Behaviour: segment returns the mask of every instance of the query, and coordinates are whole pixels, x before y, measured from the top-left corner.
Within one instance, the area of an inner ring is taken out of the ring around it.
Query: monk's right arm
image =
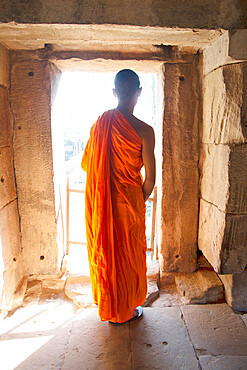
[[[145,170],[145,179],[143,185],[143,192],[144,200],[146,203],[146,201],[152,192],[153,189],[155,184],[155,179],[156,175],[155,170],[155,162],[154,149],[155,143],[154,130],[150,127],[149,126],[144,136],[143,134],[143,136],[142,140],[143,144],[142,151],[143,162]]]

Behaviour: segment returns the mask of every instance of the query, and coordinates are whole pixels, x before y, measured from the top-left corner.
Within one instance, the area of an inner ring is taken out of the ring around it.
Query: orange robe
[[[116,108],[103,113],[93,125],[90,133],[90,137],[86,146],[82,160],[82,167],[87,173],[85,197],[85,212],[87,243],[90,273],[94,301],[98,306],[98,314],[102,321],[107,320],[120,323],[130,319],[136,306],[141,305],[145,301],[147,289],[146,278],[146,247],[145,224],[145,204],[142,189],[143,182],[140,171],[143,165],[142,156],[142,140],[123,115]]]

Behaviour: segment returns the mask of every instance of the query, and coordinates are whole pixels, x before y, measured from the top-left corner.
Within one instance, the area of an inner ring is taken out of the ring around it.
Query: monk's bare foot
[[[135,307],[132,317],[132,319],[138,316],[139,312],[140,311],[136,308]]]

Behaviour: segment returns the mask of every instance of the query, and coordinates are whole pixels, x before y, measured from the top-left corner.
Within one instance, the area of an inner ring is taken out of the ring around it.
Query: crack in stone
[[[220,65],[209,71],[205,74],[203,74],[203,78],[208,75],[214,71],[218,70],[218,69],[226,66],[244,63],[247,61],[245,60],[241,60],[236,62],[235,61]]]
[[[131,335],[131,323],[129,323],[129,336],[130,340],[129,344],[130,346],[131,362],[132,369],[134,370],[134,356],[132,342],[133,344],[133,339]]]
[[[9,87],[9,91],[8,95],[9,99],[9,107],[12,117],[13,120],[12,131],[11,141],[13,157],[12,159],[13,165],[14,178],[15,186],[16,197],[17,205],[17,210],[19,221],[20,243],[21,250],[22,250],[21,231],[21,218],[20,214],[18,197],[17,184],[16,173],[14,155],[14,132],[16,124],[15,116],[13,110],[11,98],[11,94],[10,94],[12,86],[11,80],[10,78]]]
[[[63,367],[65,362],[66,356],[68,354],[69,350],[68,351],[69,347],[69,344],[73,329],[74,325],[74,320],[72,323],[71,329],[69,331],[66,342],[65,343],[64,347],[65,351],[64,349],[64,354],[62,362],[60,369],[61,370],[62,370]]]
[[[1,209],[1,210],[8,206],[10,204],[14,202],[17,198],[15,196],[15,198],[6,203]]]
[[[202,197],[201,196],[201,200],[202,200],[207,203],[215,207],[221,212],[227,214],[225,215],[238,216],[243,216],[247,215],[247,213],[243,212],[244,213],[234,213],[221,210],[218,206],[211,202],[207,200]]]
[[[196,358],[198,363],[198,368],[201,370],[202,370],[202,365],[201,367],[199,356],[198,358],[197,350],[194,345],[192,339],[190,335],[189,330],[187,325],[183,314],[180,307],[179,308],[181,314],[180,316],[184,323],[188,336],[190,342],[193,348],[195,355]]]

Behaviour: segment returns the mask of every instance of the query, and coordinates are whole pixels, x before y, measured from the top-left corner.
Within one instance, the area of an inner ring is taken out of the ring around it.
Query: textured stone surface
[[[177,65],[166,64],[165,69],[165,76],[163,142],[162,196],[161,217],[161,241],[159,246],[161,273],[161,278],[165,272],[191,272],[195,270],[196,264],[197,238],[198,212],[198,154],[199,150],[198,145],[198,104],[196,67],[191,64],[187,65],[175,64]]]
[[[244,322],[247,328],[247,314],[243,314],[242,316],[241,314],[241,317]]]
[[[199,359],[201,365],[203,370],[223,370],[221,369],[228,370],[242,370],[246,369],[247,365],[247,356],[210,356],[206,355],[204,356],[200,356]]]
[[[247,270],[245,270],[245,271],[239,274],[229,275],[219,275],[220,278],[224,285],[225,291],[225,295],[227,303],[235,310],[243,311],[247,312]]]
[[[11,119],[9,102],[9,98],[7,88],[3,87],[0,86],[0,128],[1,132],[0,139],[0,147],[10,146],[11,144],[12,123]]]
[[[246,344],[243,335],[243,327],[247,330],[241,318],[225,305],[210,305],[210,314],[203,315],[201,308],[206,306],[185,306],[193,310],[189,322],[184,322],[184,317],[178,307],[161,309],[145,308],[143,316],[140,320],[120,326],[112,326],[107,322],[101,322],[97,316],[97,309],[83,309],[75,311],[72,303],[59,299],[53,300],[40,300],[38,305],[29,305],[19,309],[2,321],[0,327],[0,340],[1,366],[5,369],[63,369],[67,370],[90,369],[196,369],[245,369],[245,357],[243,349]],[[203,338],[203,344],[207,343],[216,348],[217,355],[210,355],[207,347],[196,347],[198,340],[194,333],[195,329],[198,336]],[[201,330],[201,323],[207,319],[205,330]],[[222,353],[218,354],[219,345]],[[241,326],[237,325],[240,319]],[[15,353],[14,357],[8,354]]]
[[[225,145],[203,144],[201,147],[201,157],[202,167],[200,184],[201,182],[201,195],[204,200],[214,205],[221,211],[235,215],[242,214],[247,214],[247,144],[239,145],[235,146],[231,145]]]
[[[247,62],[242,63],[235,63],[219,68],[204,76],[202,81],[203,105],[203,117],[202,140],[203,143],[229,144],[230,143],[243,143],[247,137],[247,80]]]
[[[159,280],[159,271],[160,269],[158,260],[150,260],[147,264],[147,295],[146,300],[142,306],[145,307],[150,306],[153,301],[159,296],[159,286],[158,288]]]
[[[17,0],[10,2],[2,2],[0,6],[0,22],[9,22],[13,21],[21,23],[63,23],[90,24],[97,23],[102,24],[106,23],[117,24],[137,24],[143,26],[157,25],[171,27],[210,28],[221,28],[225,29],[234,28],[245,28],[246,22],[246,6],[245,2],[237,2],[230,0],[202,0],[195,2],[191,0],[184,2],[179,1],[159,0],[154,1],[146,0],[142,1],[138,0],[132,8],[130,2],[117,0],[113,2],[110,0],[105,0],[103,4],[95,0],[88,2],[82,2],[78,0],[58,0],[55,2],[48,2],[44,0],[36,0],[30,3],[24,3]]]
[[[237,60],[247,60],[247,29],[238,29],[230,31],[229,50],[229,56]]]
[[[76,305],[77,306],[81,308],[84,307],[91,307],[94,305],[93,302],[92,290],[89,276],[79,275],[75,275],[77,276],[67,276],[66,280],[65,291],[66,296],[73,301]]]
[[[48,280],[43,280],[42,283],[43,292],[47,291],[49,292],[58,293],[63,291],[64,289],[66,280],[64,279],[50,279]]]
[[[17,259],[20,252],[20,243],[19,226],[19,222],[17,208],[17,201],[15,200],[0,210],[0,226],[1,244],[2,250],[1,255],[3,262],[5,272],[11,264],[17,262],[12,259]]]
[[[247,215],[237,215],[227,214],[219,210],[216,206],[201,199],[200,206],[200,212],[198,244],[199,247],[216,272],[223,274],[240,273],[244,271],[247,261],[247,251],[246,247],[247,233]]]
[[[214,305],[210,304],[206,305],[182,306],[181,309],[192,341],[197,352],[197,353],[215,356],[222,355],[232,355],[247,356],[247,329],[242,320],[239,316],[235,314],[227,304],[216,304]]]
[[[50,102],[50,77],[47,69],[48,67],[46,62],[31,62],[16,63],[12,61],[14,63],[12,69],[11,91],[12,107],[15,119],[14,138],[14,160],[16,176],[18,196],[18,203],[21,220],[21,226],[23,255],[25,270],[26,274],[50,274],[58,272],[58,251],[56,241],[56,222],[53,177],[53,169],[51,135]]]
[[[146,368],[151,369],[180,369],[185,368],[194,369],[198,369],[198,364],[195,355],[193,347],[190,341],[186,327],[181,317],[181,310],[177,307],[161,308],[146,308],[142,319],[131,323],[130,328],[130,334],[132,339],[133,357],[133,369],[142,369]]]
[[[0,85],[5,85],[3,86],[8,87],[9,85],[9,54],[8,50],[4,45],[0,43]]]
[[[223,285],[217,275],[214,271],[200,270],[193,273],[183,274],[177,274],[175,278],[176,284],[185,304],[197,304],[214,303],[224,298],[223,290]]]
[[[108,322],[101,322],[97,316],[97,309],[83,310],[76,318],[73,325],[73,329],[70,337],[66,357],[63,366],[64,369],[76,370],[82,367],[86,369],[118,369],[131,369],[132,365],[130,348],[131,344],[131,340],[129,334],[129,323],[118,327],[111,326]]]
[[[61,369],[67,349],[67,343],[73,323],[74,315],[72,305],[68,302],[58,300],[43,301],[36,305],[30,305],[17,310],[12,316],[6,318],[1,324],[1,365],[3,369],[30,369],[34,370],[43,369]],[[12,356],[8,355],[11,353],[15,355]]]
[[[15,308],[15,301],[13,300],[14,294],[19,285],[23,279],[24,275],[23,263],[21,254],[19,254],[16,258],[16,260],[11,263],[8,267],[3,273],[3,280],[1,275],[0,274],[1,281],[3,281],[3,287],[1,287],[0,306],[1,309],[5,309],[9,311],[13,308]]]
[[[2,208],[9,203],[16,199],[16,194],[15,183],[13,167],[13,162],[12,151],[10,147],[6,147],[4,148],[0,148],[0,161],[1,165],[0,174],[0,209]]]
[[[184,305],[184,303],[181,296],[175,283],[171,283],[173,284],[169,284],[161,285],[159,291],[159,298],[154,301],[151,305],[152,308],[165,307],[177,307],[183,305]]]
[[[227,62],[228,58],[229,50],[229,36],[227,31],[224,31],[220,37],[219,37],[207,47],[203,50],[203,75],[207,74],[218,67],[223,65]]]

